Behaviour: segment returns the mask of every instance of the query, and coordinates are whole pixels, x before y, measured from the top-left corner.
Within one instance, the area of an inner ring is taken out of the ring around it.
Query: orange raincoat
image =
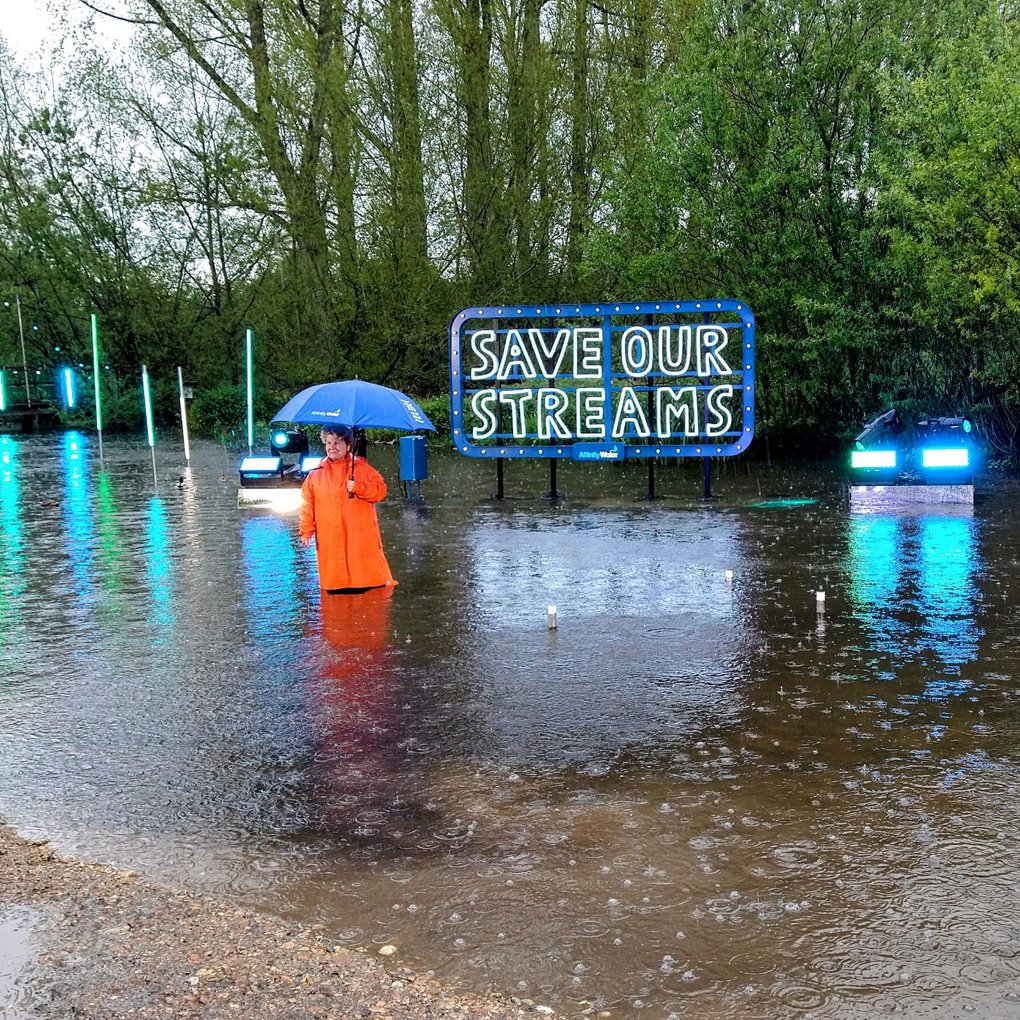
[[[319,467],[310,472],[303,483],[299,528],[300,537],[305,540],[315,534],[320,587],[329,590],[396,585],[384,555],[377,520],[375,504],[385,498],[388,489],[381,475],[362,458],[356,458],[354,466],[354,499],[348,495],[347,482],[351,475],[351,457],[335,462],[324,457]]]

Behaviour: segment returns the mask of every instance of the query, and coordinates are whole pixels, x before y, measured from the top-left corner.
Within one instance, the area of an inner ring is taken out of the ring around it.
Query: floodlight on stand
[[[319,467],[323,458],[317,455],[303,456],[300,462],[300,471],[305,474]]]
[[[302,429],[275,429],[270,436],[270,446],[276,452],[282,454],[300,455],[306,453],[308,449],[308,437]]]

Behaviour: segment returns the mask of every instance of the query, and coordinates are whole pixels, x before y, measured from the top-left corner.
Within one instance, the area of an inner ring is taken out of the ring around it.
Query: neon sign
[[[635,457],[730,456],[746,450],[753,436],[755,319],[747,305],[733,300],[464,308],[450,324],[451,431],[454,444],[464,455],[475,457],[535,457],[614,462]]]

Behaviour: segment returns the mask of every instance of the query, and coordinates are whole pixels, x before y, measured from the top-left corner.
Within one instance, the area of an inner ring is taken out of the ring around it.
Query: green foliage
[[[149,366],[157,424],[177,426],[176,366],[196,393],[189,415],[196,433],[244,431],[244,330],[255,332],[256,419],[265,423],[290,394],[312,383],[357,376],[419,394],[439,432],[429,442],[449,443],[447,330],[452,313],[475,302],[734,296],[748,302],[758,318],[758,422],[773,443],[806,436],[813,444],[843,442],[876,410],[894,404],[908,414],[971,413],[983,440],[1005,457],[1020,457],[1020,291],[1020,20],[1015,0],[803,0],[585,3],[455,4],[448,1],[345,7],[342,20],[266,0],[266,49],[222,41],[248,39],[252,30],[245,4],[142,1],[154,21],[136,40],[145,60],[123,67],[85,45],[62,86],[0,57],[0,293],[22,299],[29,361],[45,378],[61,360],[91,363],[90,314],[98,313],[101,358],[111,375],[103,422],[108,429],[141,429],[138,372]],[[0,310],[0,365],[21,363],[17,321],[10,307]],[[87,397],[69,420],[87,427],[92,411]],[[177,16],[176,32],[155,23]]]
[[[213,435],[232,431],[239,434],[247,429],[247,406],[246,387],[242,385],[220,385],[207,390],[198,390],[189,408],[189,425],[193,425],[196,432]],[[265,426],[282,406],[283,401],[279,401],[270,394],[255,393],[253,410],[255,422]]]

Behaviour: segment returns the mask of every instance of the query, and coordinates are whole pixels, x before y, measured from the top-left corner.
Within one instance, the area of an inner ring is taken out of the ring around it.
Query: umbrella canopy
[[[323,424],[331,423],[360,428],[386,428],[407,431],[422,429],[436,431],[434,427],[417,403],[400,391],[360,380],[348,380],[320,384],[307,388],[291,399],[272,420],[302,424]]]

